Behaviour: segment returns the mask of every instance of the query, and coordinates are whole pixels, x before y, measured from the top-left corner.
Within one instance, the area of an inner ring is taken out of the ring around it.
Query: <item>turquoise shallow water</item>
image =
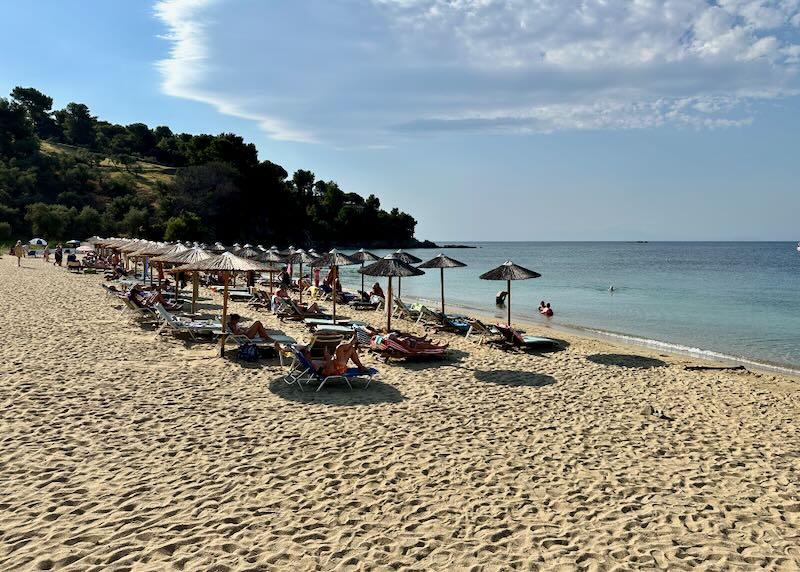
[[[442,249],[445,253],[468,264],[466,268],[445,271],[447,300],[457,305],[495,314],[494,296],[506,283],[479,280],[478,276],[508,259],[543,274],[540,279],[512,282],[513,314],[518,320],[547,322],[536,312],[540,300],[551,302],[556,314],[549,322],[553,325],[592,330],[632,337],[651,345],[686,351],[702,356],[748,361],[800,370],[800,256],[794,243],[704,243],[664,242],[636,243],[528,242],[498,243],[464,243],[479,247],[474,249]],[[425,276],[403,279],[402,290],[407,297],[439,301],[439,270],[428,270]],[[347,286],[361,282],[355,267],[342,268],[342,279]],[[434,250],[408,251],[426,261],[440,252]]]

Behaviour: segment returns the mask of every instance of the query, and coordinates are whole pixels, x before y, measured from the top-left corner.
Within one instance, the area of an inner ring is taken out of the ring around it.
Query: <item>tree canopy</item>
[[[16,87],[8,99],[0,98],[0,239],[37,235],[56,241],[95,235],[133,235],[154,239],[238,242],[287,243],[322,248],[335,244],[358,244],[371,247],[415,246],[415,218],[395,208],[385,212],[377,196],[364,197],[344,190],[334,181],[317,180],[312,171],[299,169],[290,176],[280,165],[258,158],[256,147],[236,134],[175,134],[168,126],[149,127],[143,123],[116,125],[94,117],[87,105],[73,102],[54,112],[52,98],[33,88]]]

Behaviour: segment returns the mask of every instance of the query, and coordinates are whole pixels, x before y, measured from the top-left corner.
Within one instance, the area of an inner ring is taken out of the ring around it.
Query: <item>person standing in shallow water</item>
[[[17,258],[18,262],[18,266],[21,266],[21,260],[24,255],[24,252],[22,244],[20,240],[18,240],[14,248],[14,254]]]

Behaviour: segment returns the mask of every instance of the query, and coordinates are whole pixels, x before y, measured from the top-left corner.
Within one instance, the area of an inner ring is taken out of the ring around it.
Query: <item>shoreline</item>
[[[743,366],[750,371],[781,376],[800,381],[800,367],[796,368],[787,365],[765,362],[743,357],[738,357],[707,349],[690,347],[681,344],[646,338],[620,332],[608,331],[576,325],[567,325],[556,323],[543,324],[523,315],[515,317],[512,313],[512,322],[519,324],[537,335],[544,335],[553,331],[583,339],[602,341],[624,348],[642,349],[654,354],[664,354],[681,358],[687,358],[718,366]],[[504,319],[500,311],[493,313],[483,309],[455,303],[446,303],[447,313],[462,314],[475,317],[489,324]],[[423,304],[430,309],[438,311],[441,303],[431,299],[404,295],[403,299]]]

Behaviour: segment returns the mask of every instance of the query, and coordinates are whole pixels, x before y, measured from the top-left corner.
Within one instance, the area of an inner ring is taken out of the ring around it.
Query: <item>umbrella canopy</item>
[[[34,238],[29,241],[29,244],[33,245],[42,246],[47,245],[47,241],[45,239],[39,238]]]
[[[357,251],[349,256],[353,259],[362,262],[372,262],[377,261],[381,259],[380,257],[362,248]]]
[[[508,302],[507,307],[507,321],[509,328],[511,325],[511,280],[521,280],[535,278],[539,278],[541,274],[515,264],[509,260],[498,267],[483,274],[478,278],[486,280],[503,280],[507,281]]]
[[[182,251],[175,251],[162,254],[152,259],[153,262],[169,263],[179,265],[184,265],[207,259],[213,255],[208,251],[198,248],[194,248],[186,249],[184,246]]]
[[[352,258],[361,262],[361,267],[364,267],[365,262],[372,262],[380,260],[380,257],[372,253],[367,251],[363,247],[356,252],[351,255],[351,259]],[[361,291],[364,292],[364,276],[362,273],[361,284]]]
[[[353,265],[358,264],[358,262],[345,254],[340,252],[336,249],[332,249],[331,251],[322,255],[311,262],[311,266],[318,267],[326,267]]]
[[[129,253],[134,252],[139,249],[143,247],[146,241],[138,239],[131,239],[126,242],[120,243],[114,246],[122,252]]]
[[[419,258],[404,251],[401,249],[399,249],[392,254],[393,257],[409,264],[417,264],[423,261]]]
[[[302,249],[298,249],[292,254],[287,257],[286,261],[293,264],[311,264],[320,257],[309,253]]]
[[[254,259],[258,258],[263,254],[261,250],[256,249],[249,245],[247,245],[234,254],[238,256],[249,259]]]
[[[226,247],[221,243],[220,242],[216,242],[213,246],[211,246],[208,250],[214,253],[219,254],[226,251]]]
[[[274,267],[265,263],[240,257],[228,252],[217,256],[213,255],[209,257],[177,268],[178,271],[230,272],[265,271],[275,270]]]
[[[85,254],[86,253],[93,252],[94,250],[93,246],[87,245],[82,245],[84,246],[79,246],[76,250],[76,252]]]
[[[392,277],[406,277],[423,275],[424,272],[399,259],[393,257],[395,255],[388,255],[382,259],[360,269],[359,272],[365,275],[385,277],[389,277],[386,302],[387,318],[387,332],[391,330],[392,284]]]
[[[439,255],[419,265],[419,268],[440,268],[441,294],[441,298],[442,304],[441,308],[442,316],[442,320],[444,320],[445,312],[444,278],[444,268],[454,268],[465,267],[466,264],[440,253]]]
[[[91,237],[87,238],[85,242],[89,242],[88,243],[93,245],[102,242],[103,240],[102,238],[96,235]]]
[[[141,245],[140,248],[134,251],[129,254],[130,257],[144,257],[157,256],[163,253],[173,246],[162,243],[154,242],[148,242]]]
[[[233,272],[264,271],[275,271],[274,267],[265,263],[240,257],[228,252],[215,256],[213,255],[207,258],[188,264],[176,268],[176,271],[195,271],[222,272],[224,277],[223,306],[222,318],[223,330],[221,341],[220,356],[224,355],[224,350],[226,337],[225,332],[227,325],[228,283],[229,274]]]
[[[76,247],[80,245],[80,241],[78,240],[70,240],[65,242],[66,245],[74,246]]]
[[[336,308],[337,296],[336,287],[338,280],[338,266],[355,265],[359,263],[343,253],[340,253],[336,248],[330,251],[315,259],[311,263],[311,267],[331,267],[333,270],[332,296],[333,302],[333,322],[336,323]]]
[[[422,260],[413,255],[403,251],[402,249],[399,249],[390,255],[409,264],[417,264],[423,261]],[[398,298],[401,294],[401,286],[402,288],[401,278],[398,278]]]

